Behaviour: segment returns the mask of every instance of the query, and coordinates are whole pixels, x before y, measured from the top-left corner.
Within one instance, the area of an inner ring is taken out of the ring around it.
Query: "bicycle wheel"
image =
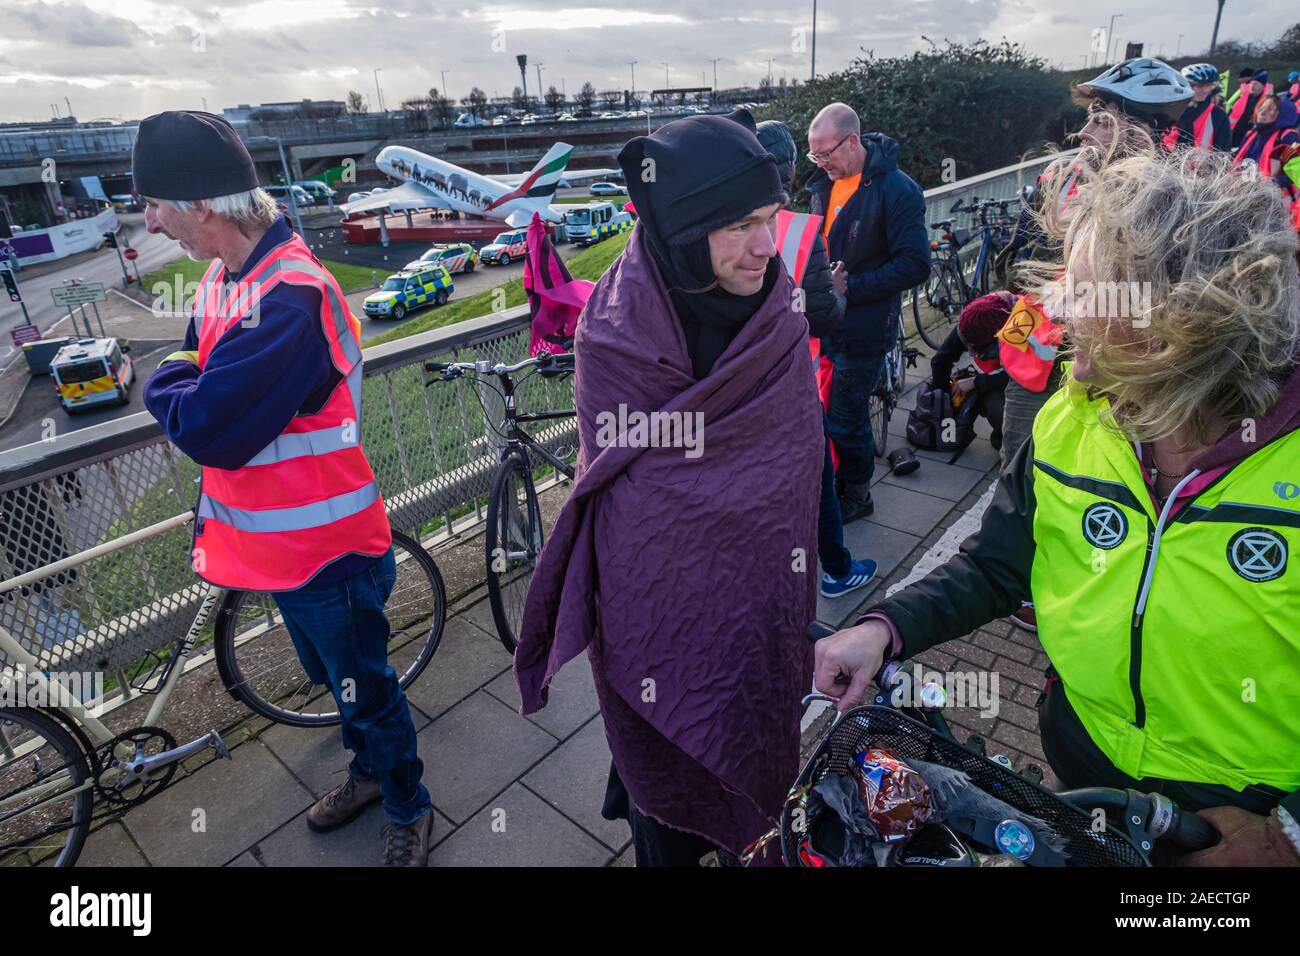
[[[327,685],[314,682],[302,666],[295,645],[270,595],[234,590],[225,596],[216,617],[216,656],[219,672],[228,693],[257,713],[279,723],[299,727],[315,727],[339,724],[340,717],[334,696]],[[384,611],[390,625],[389,658],[405,690],[427,667],[441,639],[446,617],[446,596],[442,577],[434,561],[414,539],[394,530],[393,542],[398,574]]]
[[[526,596],[543,543],[543,529],[540,509],[527,453],[520,449],[512,449],[502,460],[495,474],[488,503],[485,542],[488,594],[495,624],[503,646],[512,654],[516,647]]]
[[[54,866],[72,866],[81,852],[90,829],[93,800],[90,765],[82,746],[70,732],[50,715],[28,708],[5,709],[0,715],[0,866],[27,866],[52,860]]]
[[[914,297],[913,304],[914,317],[918,331],[923,339],[931,348],[938,349],[947,337],[965,304],[964,285],[956,258],[945,256],[931,259],[931,270],[924,287],[924,297]],[[927,305],[931,314],[925,315]]]

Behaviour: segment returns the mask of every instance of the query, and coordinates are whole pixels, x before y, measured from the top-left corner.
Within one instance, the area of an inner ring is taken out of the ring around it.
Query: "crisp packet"
[[[921,775],[886,751],[877,749],[865,749],[854,755],[853,764],[858,786],[871,819],[885,843],[901,842],[907,839],[931,818],[932,802],[930,790]]]

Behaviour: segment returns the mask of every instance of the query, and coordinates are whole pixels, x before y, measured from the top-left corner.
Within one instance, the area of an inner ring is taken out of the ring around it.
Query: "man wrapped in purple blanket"
[[[684,118],[628,143],[618,158],[640,217],[627,249],[598,283],[577,324],[575,394],[581,443],[575,484],[543,552],[529,593],[515,664],[525,714],[543,707],[553,674],[585,650],[591,663],[613,762],[604,813],[630,820],[638,865],[692,865],[717,846],[737,853],[774,824],[798,767],[800,696],[810,688],[812,649],[802,634],[816,610],[818,487],[823,458],[821,413],[807,348],[808,328],[772,240],[774,217],[785,198],[774,162],[755,137],[752,118],[742,113]]]

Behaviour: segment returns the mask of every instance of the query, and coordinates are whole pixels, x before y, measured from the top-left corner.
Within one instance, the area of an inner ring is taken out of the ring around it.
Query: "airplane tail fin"
[[[514,202],[514,207],[506,220],[512,227],[520,227],[530,222],[533,213],[537,211],[546,221],[556,221],[557,217],[549,207],[572,152],[572,147],[568,144],[560,142],[553,145],[515,190],[495,202],[493,206]]]

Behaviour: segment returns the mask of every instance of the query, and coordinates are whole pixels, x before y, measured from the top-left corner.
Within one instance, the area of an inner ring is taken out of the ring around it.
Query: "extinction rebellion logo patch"
[[[1258,583],[1274,580],[1285,573],[1288,559],[1287,541],[1280,535],[1271,529],[1259,527],[1245,529],[1235,534],[1230,540],[1227,547],[1227,558],[1234,571],[1245,580]]]
[[[1095,547],[1105,550],[1113,549],[1123,542],[1128,532],[1128,520],[1121,511],[1111,503],[1101,502],[1088,506],[1083,515],[1083,533],[1086,540]]]

